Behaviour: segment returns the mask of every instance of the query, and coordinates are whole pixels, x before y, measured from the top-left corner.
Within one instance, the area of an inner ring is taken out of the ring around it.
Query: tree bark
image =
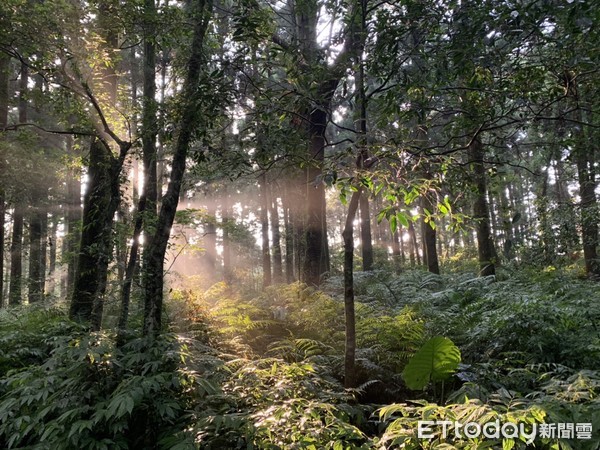
[[[270,286],[272,282],[272,273],[271,260],[269,236],[269,222],[268,213],[269,207],[268,188],[266,180],[266,176],[263,172],[261,176],[260,185],[260,195],[261,199],[260,216],[261,226],[262,248],[262,258],[263,280],[263,288]]]
[[[84,206],[79,251],[71,300],[70,315],[71,319],[84,322],[93,321],[93,328],[99,328],[102,313],[101,298],[105,290],[108,267],[112,252],[112,222],[119,203],[119,175],[120,169],[106,144],[95,138],[90,145],[90,154],[88,168],[88,185],[84,200]]]
[[[184,174],[187,155],[193,132],[196,127],[196,112],[201,93],[198,86],[202,69],[203,59],[203,44],[212,8],[210,0],[196,0],[191,3],[192,13],[195,21],[193,39],[182,95],[183,103],[182,114],[178,124],[178,134],[176,138],[170,180],[167,191],[162,200],[161,209],[157,222],[155,232],[149,241],[148,258],[144,273],[145,298],[144,307],[144,335],[159,335],[162,325],[163,283],[163,265],[170,232],[176,212]]]
[[[392,257],[394,270],[398,275],[402,269],[402,258],[400,244],[402,237],[402,230],[400,226],[391,234]]]
[[[432,228],[431,224],[424,221],[422,229],[423,233],[424,251],[425,249],[424,259],[427,265],[428,271],[435,274],[440,274],[439,262],[438,257],[436,241],[437,237],[437,232],[435,228]],[[427,209],[431,214],[433,211],[433,202],[426,193],[421,200],[422,213],[425,215]]]
[[[68,263],[66,281],[63,291],[65,292],[67,297],[70,297],[73,291],[78,258],[78,243],[81,239],[80,231],[82,214],[81,203],[81,188],[80,173],[70,163],[67,173],[67,195],[65,217],[66,233],[63,243],[63,255],[67,256]],[[76,152],[73,138],[69,136],[67,139],[67,155],[71,158],[76,158]]]
[[[4,192],[2,188],[0,188],[0,308],[4,307],[4,250],[5,232],[4,228],[5,224],[5,203]],[[2,169],[2,163],[0,163],[0,169]]]
[[[484,276],[495,275],[495,251],[491,233],[490,221],[488,204],[486,196],[487,192],[487,185],[484,162],[484,150],[480,139],[476,136],[472,140],[469,146],[468,152],[470,161],[472,165],[472,172],[475,190],[475,198],[473,208],[473,218],[476,224],[479,264],[480,264],[480,276]]]
[[[342,234],[344,245],[344,297],[345,319],[345,349],[344,366],[345,370],[344,385],[348,389],[356,386],[356,369],[355,365],[356,345],[356,326],[354,296],[353,271],[354,251],[354,228],[353,224],[359,204],[361,193],[361,187],[357,191],[353,192],[349,205],[344,229]]]
[[[271,191],[270,214],[272,234],[273,250],[273,283],[281,283],[283,280],[283,267],[281,246],[280,225],[278,202],[277,196],[273,195],[273,191]]]
[[[7,125],[8,117],[9,88],[8,85],[9,78],[10,58],[0,51],[0,129],[4,129]],[[4,256],[5,234],[4,226],[5,224],[6,194],[3,186],[0,186],[0,274],[0,309],[4,304]],[[0,158],[0,173],[5,173],[5,163],[3,158]]]
[[[371,228],[371,221],[368,195],[360,195],[360,221],[361,243],[361,249],[363,264],[363,271],[372,271],[374,261]]]
[[[598,205],[595,192],[596,188],[596,184],[594,174],[594,166],[593,153],[586,149],[579,148],[576,152],[576,160],[581,202],[581,225],[584,259],[585,263],[586,273],[591,276],[600,276],[600,263],[597,252],[598,242]]]
[[[156,7],[155,0],[144,0],[144,47],[143,80],[142,141],[142,149],[144,172],[144,186],[145,202],[143,226],[144,235],[148,237],[154,235],[157,216],[158,192],[157,154],[156,143],[158,132],[156,92],[156,49],[154,43],[154,28],[156,24]],[[148,264],[150,246],[146,245],[143,252],[143,265]]]
[[[216,216],[216,207],[212,199],[209,199],[207,209],[207,219],[205,223],[204,234],[204,238],[203,238],[205,250],[204,256],[205,266],[208,273],[206,275],[209,280],[214,281],[216,276],[217,248],[217,239]]]
[[[55,211],[50,222],[50,229],[47,240],[47,246],[49,247],[48,258],[48,268],[47,273],[49,280],[47,291],[49,295],[55,294],[56,284],[57,281],[55,275],[57,255],[58,229],[58,216]]]
[[[222,243],[223,249],[223,278],[226,284],[230,284],[233,280],[233,271],[231,259],[230,224],[232,223],[231,214],[231,210],[229,198],[229,193],[227,187],[224,187],[223,192],[223,196],[221,210],[222,214],[221,224],[223,231],[223,239]]]
[[[290,203],[290,196],[289,187],[286,185],[284,192],[284,196],[282,199],[284,215],[285,243],[285,267],[286,283],[291,283],[295,280],[294,273],[294,232],[292,224],[292,215]]]
[[[311,157],[306,173],[306,217],[305,240],[306,251],[303,266],[303,281],[312,286],[320,285],[322,275],[330,270],[327,247],[328,247],[327,230],[325,210],[325,192],[324,185],[320,179],[322,175],[322,165],[324,161],[325,133],[329,114],[321,107],[317,107],[309,114],[309,125]]]
[[[22,249],[23,227],[24,214],[22,205],[20,203],[16,203],[14,207],[13,216],[13,224],[11,246],[10,250],[11,256],[10,272],[9,303],[11,305],[17,305],[21,303],[22,287]]]
[[[24,209],[20,199],[16,199],[15,202],[13,216],[13,231],[11,245],[11,272],[10,281],[9,304],[13,305],[20,304],[22,300],[22,263],[23,231]],[[19,103],[18,107],[19,123],[27,123],[27,99],[26,99],[28,79],[28,66],[23,62],[21,65],[19,85]]]
[[[41,249],[42,227],[41,211],[33,210],[30,216],[29,223],[29,243],[30,241],[29,266],[28,295],[29,304],[41,301],[42,297],[41,283],[41,279],[43,275],[41,271],[41,263],[42,253]]]
[[[504,177],[502,185],[500,199],[500,203],[503,232],[504,236],[503,253],[504,258],[509,261],[513,259],[514,240],[512,218],[513,216],[511,210],[507,191],[509,183]]]
[[[140,197],[135,218],[134,229],[132,239],[132,245],[125,273],[121,294],[121,306],[118,327],[118,342],[122,344],[127,328],[130,306],[131,289],[136,270],[139,248],[139,242],[141,234],[144,214],[146,203],[146,192],[144,191]]]
[[[418,243],[415,229],[413,223],[409,222],[408,230],[410,243],[410,258],[411,264],[413,267],[416,263],[419,267],[421,264],[421,260],[418,248]]]

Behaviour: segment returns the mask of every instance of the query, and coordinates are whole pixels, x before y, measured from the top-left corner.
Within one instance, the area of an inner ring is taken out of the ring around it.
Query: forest
[[[0,439],[0,449],[251,449],[362,450],[409,449],[494,449],[591,450],[600,449],[600,187],[600,6],[595,0],[4,0],[0,1]]]

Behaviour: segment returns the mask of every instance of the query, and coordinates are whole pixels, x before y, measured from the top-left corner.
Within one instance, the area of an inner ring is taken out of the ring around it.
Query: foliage
[[[327,448],[336,449],[341,448],[366,449],[367,436],[352,422],[364,420],[363,408],[351,404],[352,396],[343,392],[339,384],[321,378],[311,364],[287,363],[282,360],[265,358],[257,361],[233,360],[225,366],[232,372],[221,393],[207,398],[208,406],[204,405],[198,412],[198,420],[195,431],[199,448],[214,449],[229,448],[316,449]]]
[[[42,449],[88,448],[92,449],[137,448],[144,447],[165,437],[176,435],[186,421],[186,412],[194,396],[201,396],[211,389],[211,383],[200,378],[200,373],[218,365],[218,359],[204,350],[204,357],[197,348],[192,358],[186,341],[168,334],[152,343],[145,339],[132,339],[119,348],[115,346],[113,339],[105,333],[87,333],[62,317],[59,325],[49,329],[46,341],[52,343],[51,351],[40,357],[37,363],[9,371],[2,383],[2,392],[0,422],[0,440],[3,448],[21,448],[31,446]],[[36,352],[32,349],[22,350],[23,364]],[[33,313],[30,325],[40,319]],[[24,315],[23,322],[28,322],[28,315]]]
[[[425,388],[429,382],[433,382],[442,381],[450,377],[457,369],[460,362],[460,351],[449,338],[441,336],[435,336],[427,341],[411,358],[408,363],[403,372],[403,377],[407,385],[410,389],[417,390]]]

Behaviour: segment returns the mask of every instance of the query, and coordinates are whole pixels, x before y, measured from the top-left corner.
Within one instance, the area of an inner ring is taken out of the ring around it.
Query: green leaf
[[[436,336],[427,341],[420,350],[412,356],[402,374],[404,380],[407,386],[413,390],[419,390],[425,388],[430,381],[440,381],[448,378],[456,371],[461,360],[460,350],[456,346],[450,339],[442,336]]]
[[[393,233],[396,231],[397,227],[397,217],[398,216],[395,215],[391,216],[389,221],[390,227],[391,232]]]
[[[514,440],[510,439],[504,439],[503,438],[502,443],[503,450],[512,450],[515,444]]]
[[[409,226],[409,220],[405,213],[399,212],[396,215],[397,218],[400,223],[406,228],[410,227]]]

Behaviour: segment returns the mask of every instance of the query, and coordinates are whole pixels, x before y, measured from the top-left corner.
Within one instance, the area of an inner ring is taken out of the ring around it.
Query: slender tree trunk
[[[132,245],[125,273],[121,294],[121,305],[118,326],[118,342],[123,343],[124,336],[126,332],[127,328],[130,306],[131,289],[136,270],[139,248],[139,242],[141,234],[145,208],[146,206],[146,192],[144,191],[140,197],[135,218],[134,228],[132,240]]]
[[[72,293],[74,286],[78,257],[77,247],[81,237],[80,233],[82,213],[81,206],[81,184],[79,171],[71,164],[67,174],[67,196],[65,216],[66,234],[64,238],[63,255],[67,255],[68,264],[67,269],[66,283],[63,290],[69,298]],[[73,138],[69,136],[67,139],[67,153],[70,158],[76,158],[76,153]]]
[[[356,387],[356,369],[355,365],[356,343],[356,327],[353,278],[354,242],[353,224],[359,204],[361,193],[361,187],[353,193],[349,203],[345,226],[343,231],[344,251],[344,296],[345,318],[345,352],[344,365],[345,371],[344,386],[348,388]]]
[[[365,195],[360,195],[360,220],[361,242],[361,250],[363,262],[363,271],[372,271],[374,259],[373,256],[373,249],[371,231],[371,221],[369,203],[369,198]]]
[[[290,201],[290,220],[293,232],[293,248],[294,270],[295,275],[294,279],[303,281],[303,276],[302,271],[304,264],[306,252],[305,214],[303,216],[301,207],[304,200],[302,193],[304,187],[302,183],[299,179],[295,179],[293,185]]]
[[[50,230],[48,234],[47,245],[49,247],[48,256],[48,267],[47,274],[49,279],[47,291],[49,295],[53,295],[55,292],[57,280],[55,274],[56,268],[58,233],[58,216],[55,211],[50,222]]]
[[[319,286],[323,274],[329,271],[327,231],[325,209],[325,192],[324,185],[320,180],[322,173],[322,166],[324,159],[325,135],[328,116],[327,112],[321,109],[314,109],[310,115],[310,146],[312,159],[306,171],[307,178],[306,189],[306,219],[305,240],[306,250],[303,268],[303,279],[308,285]]]
[[[270,213],[272,234],[273,236],[273,246],[273,279],[274,283],[281,283],[283,280],[283,268],[281,244],[279,209],[277,196],[271,191]]]
[[[0,188],[0,308],[4,307],[4,250],[5,232],[4,228],[5,224],[5,205],[4,192],[2,188]],[[0,170],[2,167],[2,163],[0,163]]]
[[[418,266],[422,265],[421,264],[421,260],[420,255],[418,249],[418,242],[414,225],[411,221],[409,224],[408,231],[410,239],[411,263],[414,267],[415,261]]]
[[[13,305],[20,304],[22,300],[22,269],[23,231],[24,209],[20,199],[16,199],[13,214],[13,231],[11,245],[11,270],[10,283],[9,304]],[[28,79],[28,69],[26,63],[21,64],[19,87],[19,104],[18,108],[19,118],[19,123],[27,123],[27,99],[26,99]]]
[[[22,289],[22,247],[24,214],[22,205],[18,203],[14,206],[13,217],[13,222],[11,246],[10,250],[11,256],[10,272],[9,303],[11,305],[17,305],[21,303]]]
[[[284,192],[284,196],[282,199],[284,215],[285,243],[285,267],[286,283],[291,283],[295,280],[294,273],[294,232],[292,224],[293,223],[290,202],[290,193],[287,184]]]
[[[424,258],[429,272],[437,274],[440,273],[437,249],[436,243],[437,233],[436,229],[431,226],[430,224],[423,221],[422,225],[424,249]],[[426,209],[431,213],[433,210],[433,202],[426,194],[421,200],[421,206],[424,214]]]
[[[91,321],[94,315],[94,322],[93,327],[97,327],[101,318],[102,308],[93,304],[102,300],[96,297],[104,292],[112,250],[112,226],[113,218],[119,203],[119,181],[118,177],[119,169],[116,165],[110,149],[100,140],[93,140],[90,147],[90,158],[88,168],[88,184],[84,202],[84,206],[80,244],[70,310],[70,317],[75,320],[82,321]]]
[[[508,185],[509,185],[508,181],[504,179],[501,191],[500,200],[501,215],[502,219],[502,224],[504,235],[503,256],[509,261],[513,259],[514,238],[513,233],[512,215],[507,191],[509,190]]]
[[[150,239],[147,265],[144,272],[145,298],[144,323],[144,335],[154,335],[160,333],[162,322],[163,284],[163,265],[170,232],[176,212],[184,174],[187,154],[195,126],[199,98],[201,93],[198,86],[202,70],[203,60],[203,49],[204,39],[212,10],[212,5],[209,0],[194,0],[191,5],[195,22],[193,40],[183,90],[183,101],[182,114],[177,128],[178,132],[175,143],[170,180],[167,191],[162,200],[161,209],[154,234]]]
[[[484,160],[484,151],[483,146],[479,138],[475,136],[470,143],[468,152],[470,161],[472,165],[472,173],[475,184],[475,198],[473,208],[473,218],[476,222],[477,237],[480,272],[481,276],[495,275],[495,251],[491,233],[490,221],[488,203],[486,198],[487,188]]]
[[[205,226],[205,234],[204,238],[205,248],[204,260],[206,264],[207,277],[212,281],[215,280],[216,274],[217,246],[216,212],[216,206],[212,199],[208,199],[209,203],[207,207],[207,220]]]
[[[222,244],[223,248],[223,278],[226,284],[230,284],[233,280],[233,270],[231,260],[231,252],[230,231],[229,227],[232,222],[229,195],[227,187],[224,187],[223,191],[222,208],[222,218],[223,240]]]
[[[266,180],[266,176],[263,172],[262,176],[261,174],[260,187],[261,205],[260,210],[261,232],[262,242],[262,257],[263,279],[263,288],[270,286],[272,282],[272,273],[271,260],[269,236],[269,222],[268,213],[269,207],[268,188]]]
[[[146,199],[144,213],[144,234],[149,237],[154,233],[157,211],[158,193],[156,140],[158,133],[156,91],[156,50],[154,42],[154,28],[156,24],[156,9],[155,0],[144,0],[144,7],[145,19],[144,28],[143,97],[142,126],[142,148],[144,171],[144,190]],[[144,248],[144,265],[147,264],[149,245]]]
[[[29,263],[28,297],[30,303],[38,302],[42,300],[41,281],[43,274],[41,271],[41,263],[42,253],[41,248],[42,226],[41,212],[39,211],[33,210],[29,222],[29,240],[30,244]]]
[[[10,58],[2,52],[0,52],[0,129],[4,129],[7,125],[8,117],[9,88],[8,84],[9,78]],[[4,256],[5,234],[4,226],[5,224],[5,217],[6,201],[4,187],[0,185],[0,309],[4,304]],[[5,173],[5,162],[3,158],[0,158],[0,172]]]
[[[586,273],[591,276],[600,276],[600,262],[597,251],[599,241],[598,236],[599,229],[598,224],[598,204],[595,192],[596,186],[594,171],[594,148],[584,148],[583,141],[575,152],[581,202],[581,230],[583,245],[583,249]]]
[[[46,291],[46,273],[48,261],[48,214],[44,211],[41,216],[41,238],[40,242],[41,248],[40,271],[41,272],[40,285],[40,291],[43,297]]]
[[[401,228],[400,228],[396,230],[392,233],[392,255],[394,267],[395,272],[398,274],[402,271],[402,259],[400,246],[401,238]]]

